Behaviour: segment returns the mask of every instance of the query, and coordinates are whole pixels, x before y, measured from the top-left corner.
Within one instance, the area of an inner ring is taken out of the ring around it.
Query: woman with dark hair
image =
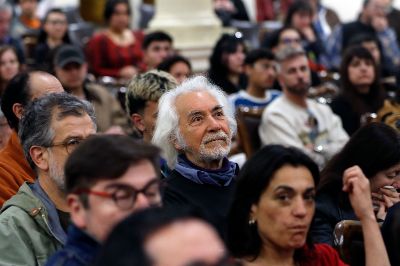
[[[300,32],[302,41],[303,47],[306,51],[311,64],[310,65],[311,69],[315,71],[323,70],[324,68],[320,63],[320,58],[325,52],[324,45],[317,34],[313,24],[314,9],[313,8],[309,1],[299,0],[301,1],[296,1],[289,7],[287,15],[284,22],[284,27],[292,27],[296,29]]]
[[[65,12],[58,8],[54,8],[49,10],[46,14],[43,20],[41,28],[39,33],[38,40],[34,53],[34,64],[36,68],[48,72],[52,72],[52,62],[54,54],[56,48],[64,44],[69,44],[71,43],[68,32],[68,25],[67,18]]]
[[[21,62],[19,61],[16,49],[12,46],[4,45],[5,46],[0,46],[0,100],[7,85],[12,78],[20,72],[21,68]]]
[[[157,66],[158,69],[166,72],[171,74],[176,80],[179,84],[180,84],[187,79],[191,75],[192,71],[191,63],[190,63],[188,59],[180,55],[174,55],[172,56],[167,58]]]
[[[210,68],[208,71],[208,76],[214,84],[218,86],[227,93],[229,94],[237,92],[241,89],[245,89],[246,85],[244,70],[245,48],[243,40],[233,35],[224,34],[217,42],[210,58]]]
[[[367,113],[376,113],[383,105],[386,94],[380,83],[380,79],[379,70],[371,53],[363,47],[359,46],[353,46],[346,50],[342,60],[340,71],[341,81],[341,93],[332,101],[331,106],[332,110],[342,119],[343,127],[349,135],[353,134],[360,126],[362,117]]]
[[[386,215],[386,210],[395,203],[400,201],[399,193],[395,190],[400,188],[400,137],[398,132],[390,127],[382,123],[371,123],[361,128],[355,132],[348,142],[338,154],[332,158],[321,174],[321,181],[318,187],[316,213],[312,229],[312,235],[314,240],[333,245],[333,231],[336,224],[342,220],[357,220],[354,208],[348,199],[346,193],[342,192],[343,183],[342,180],[343,174],[351,167],[357,165],[369,180],[373,204],[377,213],[378,219],[384,219]]]
[[[134,75],[145,68],[142,61],[143,55],[141,47],[143,39],[143,33],[140,31],[134,31],[130,30],[129,25],[131,13],[131,9],[128,0],[107,0],[104,10],[104,18],[107,24],[107,28],[103,31],[93,36],[87,45],[86,52],[91,72],[97,76],[110,76],[115,78],[130,79]]]
[[[316,185],[319,179],[319,171],[317,165],[302,152],[294,148],[288,148],[278,145],[270,145],[263,148],[254,155],[243,167],[238,178],[237,188],[229,218],[228,233],[228,247],[233,255],[241,259],[245,265],[302,265],[326,266],[333,265],[345,265],[340,259],[336,251],[331,247],[325,244],[312,244],[308,232],[313,216],[315,208],[314,198]],[[349,194],[350,201],[362,223],[367,265],[389,265],[388,259],[378,225],[373,215],[372,203],[369,194],[368,180],[360,172],[357,167],[347,172],[343,178],[344,182],[343,190]]]

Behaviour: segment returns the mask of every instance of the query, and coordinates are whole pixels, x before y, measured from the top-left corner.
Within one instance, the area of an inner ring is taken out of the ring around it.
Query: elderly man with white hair
[[[235,179],[238,169],[237,165],[227,159],[231,146],[231,140],[236,131],[236,124],[234,113],[231,109],[224,92],[216,86],[211,84],[205,77],[199,76],[186,81],[176,88],[166,93],[160,98],[158,117],[152,142],[162,148],[164,157],[167,161],[168,165],[173,171],[166,180],[167,184],[163,200],[165,205],[178,207],[188,205],[203,210],[205,214],[215,226],[220,233],[224,235],[223,229],[235,186]]]

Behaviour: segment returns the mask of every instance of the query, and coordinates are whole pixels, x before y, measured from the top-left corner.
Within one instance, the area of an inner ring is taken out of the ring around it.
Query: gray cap
[[[54,58],[54,65],[62,68],[66,66],[67,64],[72,63],[77,63],[81,65],[85,63],[85,57],[81,48],[73,45],[62,45],[57,51]]]

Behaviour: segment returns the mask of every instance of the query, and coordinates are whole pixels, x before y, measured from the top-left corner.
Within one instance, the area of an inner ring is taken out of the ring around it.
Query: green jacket
[[[60,224],[58,215],[55,207],[50,200],[47,195],[41,188],[38,181],[34,184],[23,183],[16,195],[7,201],[5,203],[0,211],[0,266],[13,265],[44,265],[49,257],[63,246],[66,239],[66,235]]]

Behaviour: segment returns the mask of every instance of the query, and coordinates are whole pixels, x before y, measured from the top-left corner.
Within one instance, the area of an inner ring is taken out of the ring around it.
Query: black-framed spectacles
[[[104,191],[99,191],[88,189],[83,188],[75,190],[73,193],[78,195],[83,194],[89,194],[106,198],[112,199],[118,207],[124,210],[130,209],[134,206],[138,196],[141,192],[144,195],[152,206],[159,206],[161,203],[161,189],[163,181],[157,178],[150,181],[141,189],[136,189],[130,186],[119,184],[112,187],[116,190],[111,193]]]
[[[70,138],[58,143],[54,143],[43,147],[49,148],[54,147],[58,147],[63,146],[68,154],[71,154],[81,143],[81,142],[85,140],[81,138]]]

